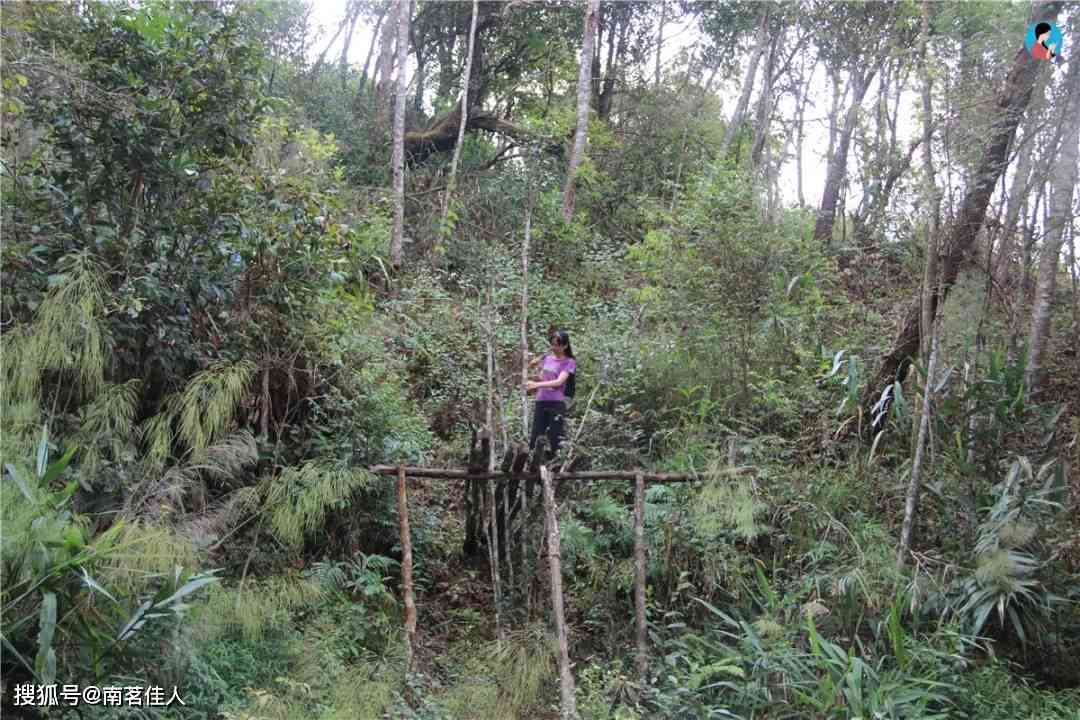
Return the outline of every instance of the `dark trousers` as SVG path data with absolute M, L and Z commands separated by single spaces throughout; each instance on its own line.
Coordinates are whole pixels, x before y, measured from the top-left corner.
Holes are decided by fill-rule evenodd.
M 561 401 L 536 401 L 533 423 L 529 446 L 531 450 L 535 448 L 537 441 L 541 435 L 546 435 L 550 452 L 557 452 L 563 438 L 565 413 L 565 403 Z

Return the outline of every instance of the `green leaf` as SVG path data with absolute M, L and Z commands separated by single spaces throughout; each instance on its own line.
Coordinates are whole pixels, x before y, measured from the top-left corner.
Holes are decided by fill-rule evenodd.
M 42 483 L 46 485 L 60 475 L 67 466 L 77 450 L 77 446 L 71 446 L 60 459 L 49 465 L 42 477 Z
M 118 603 L 115 597 L 89 575 L 85 568 L 82 568 L 83 580 L 88 587 L 101 593 L 107 597 L 115 603 Z
M 218 577 L 208 576 L 198 576 L 190 580 L 178 590 L 166 599 L 154 604 L 155 609 L 161 609 L 165 608 L 202 587 L 210 583 L 218 581 Z
M 125 640 L 137 630 L 141 625 L 147 612 L 150 608 L 152 604 L 152 600 L 145 600 L 118 633 L 116 638 L 116 642 L 120 642 Z
M 35 662 L 35 669 L 43 684 L 51 684 L 56 678 L 56 658 L 52 646 L 57 620 L 57 600 L 55 592 L 45 592 L 43 596 L 39 622 L 38 653 Z
M 36 473 L 37 477 L 43 478 L 45 474 L 48 460 L 48 431 L 47 426 L 43 426 L 41 439 L 38 447 Z
M 36 501 L 28 486 L 15 467 L 11 464 L 5 464 L 5 467 L 10 476 L 24 496 L 30 503 L 35 503 Z

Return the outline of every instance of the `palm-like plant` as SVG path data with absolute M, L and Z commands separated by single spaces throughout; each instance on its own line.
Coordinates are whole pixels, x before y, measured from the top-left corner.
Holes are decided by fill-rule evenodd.
M 984 629 L 992 614 L 996 614 L 1000 629 L 1011 629 L 1024 644 L 1043 627 L 1059 598 L 1048 591 L 1036 574 L 1043 564 L 1034 553 L 1039 521 L 1060 509 L 1060 505 L 1050 499 L 1055 485 L 1057 464 L 1053 462 L 1045 463 L 1036 474 L 1027 458 L 1019 457 L 1013 464 L 1005 480 L 999 487 L 999 495 L 987 518 L 980 526 L 975 551 L 977 562 L 976 570 L 962 583 L 962 604 L 957 612 L 967 620 L 969 631 L 976 635 Z

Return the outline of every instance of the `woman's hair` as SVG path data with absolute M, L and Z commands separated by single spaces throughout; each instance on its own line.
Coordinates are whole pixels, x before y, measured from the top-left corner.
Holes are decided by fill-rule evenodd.
M 567 357 L 574 358 L 569 335 L 565 330 L 556 330 L 553 336 L 557 337 Z
M 1041 22 L 1036 25 L 1034 33 L 1036 40 L 1045 33 L 1051 32 L 1052 28 L 1050 24 L 1045 22 Z

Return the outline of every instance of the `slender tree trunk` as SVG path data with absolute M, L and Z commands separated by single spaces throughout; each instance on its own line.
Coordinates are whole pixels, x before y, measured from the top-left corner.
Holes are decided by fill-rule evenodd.
M 1029 103 L 1036 78 L 1044 63 L 1034 60 L 1024 47 L 1020 47 L 1014 58 L 1013 65 L 996 94 L 994 105 L 988 111 L 993 112 L 995 122 L 975 179 L 966 192 L 960 214 L 950 226 L 946 242 L 940 243 L 947 251 L 942 258 L 939 284 L 932 299 L 935 310 L 946 298 L 958 275 L 963 258 L 967 255 L 983 222 L 991 194 L 1008 160 L 1008 151 L 1020 120 Z M 889 353 L 885 356 L 872 386 L 878 391 L 901 374 L 920 347 L 921 301 L 910 306 L 902 330 Z M 1054 20 L 1059 12 L 1062 2 L 1050 2 L 1037 5 L 1031 21 Z M 871 391 L 867 397 L 876 396 Z
M 568 645 L 568 633 L 565 617 L 561 569 L 561 552 L 559 528 L 554 492 L 552 474 L 546 465 L 541 465 L 540 472 L 542 481 L 548 546 L 548 561 L 550 578 L 552 606 L 559 654 L 558 659 L 560 682 L 560 717 L 564 720 L 577 720 L 578 716 L 576 707 L 575 684 L 570 665 Z
M 564 191 L 563 214 L 565 222 L 570 222 L 574 212 L 576 189 L 575 185 L 577 171 L 582 159 L 587 137 L 589 112 L 591 61 L 596 30 L 599 0 L 589 0 L 585 16 L 583 41 L 580 60 L 577 105 L 577 124 L 574 143 L 570 157 Z
M 528 319 L 529 301 L 529 260 L 531 245 L 531 232 L 532 192 L 531 175 L 529 175 L 522 250 L 522 289 L 520 331 L 520 348 L 522 364 L 521 372 L 522 436 L 526 442 L 530 436 L 529 419 L 529 407 L 527 386 L 529 374 Z M 531 616 L 531 594 L 532 570 L 529 564 L 529 542 L 528 511 L 529 495 L 527 483 L 521 483 L 519 487 L 521 496 L 521 541 L 522 547 L 521 556 L 522 576 L 526 606 L 526 617 Z
M 1007 201 L 1002 239 L 994 267 L 995 282 L 1003 288 L 1008 284 L 1009 264 L 1016 245 L 1014 234 L 1017 228 L 1021 209 L 1023 205 L 1023 199 L 1026 195 L 1034 166 L 1033 159 L 1036 149 L 1033 142 L 1028 142 L 1029 138 L 1025 134 L 1024 145 L 1029 146 L 1020 150 L 1016 168 Z M 1035 117 L 1031 116 L 1028 121 L 1029 133 L 1034 130 Z
M 926 208 L 926 234 L 925 245 L 927 253 L 924 274 L 921 307 L 921 337 L 928 339 L 933 320 L 934 308 L 932 300 L 935 294 L 934 284 L 937 277 L 938 251 L 937 244 L 937 224 L 940 202 L 935 184 L 935 173 L 932 156 L 933 129 L 932 76 L 928 65 L 929 59 L 927 51 L 932 7 L 928 1 L 924 0 L 922 10 L 922 34 L 920 52 L 920 67 L 923 77 L 922 97 L 923 125 L 922 157 L 923 163 L 923 203 Z M 930 353 L 929 342 L 925 342 L 922 352 L 924 358 Z
M 648 655 L 646 613 L 646 553 L 644 533 L 644 507 L 645 483 L 643 474 L 639 472 L 635 478 L 634 518 L 635 598 L 635 609 L 637 656 L 637 669 L 640 684 L 644 687 L 646 683 L 648 667 Z
M 621 22 L 621 13 L 625 11 L 617 5 L 612 5 L 607 8 L 605 15 L 605 22 L 608 32 L 608 47 L 606 64 L 603 79 L 597 83 L 598 89 L 596 100 L 597 115 L 600 120 L 607 121 L 610 116 L 616 78 L 616 68 L 621 66 L 622 59 L 625 55 L 628 21 Z M 616 28 L 620 29 L 616 38 Z
M 421 55 L 417 58 L 415 78 L 415 89 L 413 97 L 413 108 L 416 118 L 423 118 L 423 100 L 426 87 L 427 77 L 427 59 Z
M 486 92 L 485 71 L 485 56 L 483 42 L 483 32 L 488 23 L 488 18 L 498 3 L 486 3 L 478 8 L 477 32 L 473 36 L 473 45 L 469 53 L 472 60 L 472 65 L 468 87 L 468 108 L 480 108 Z
M 348 30 L 345 35 L 339 62 L 339 71 L 342 90 L 346 88 L 348 73 L 348 54 L 351 47 L 351 43 L 354 33 L 356 24 L 359 18 L 361 8 L 358 1 L 353 7 L 351 16 L 348 21 Z
M 1041 380 L 1043 356 L 1047 338 L 1062 245 L 1066 226 L 1072 223 L 1072 199 L 1080 162 L 1080 64 L 1074 60 L 1070 65 L 1066 81 L 1065 112 L 1059 117 L 1065 125 L 1061 144 L 1051 170 L 1051 191 L 1047 206 L 1047 221 L 1044 227 L 1044 238 L 1040 256 L 1038 280 L 1036 284 L 1028 346 L 1029 350 L 1025 374 L 1025 385 L 1028 395 L 1037 388 Z M 1075 49 L 1080 41 L 1080 24 L 1074 24 L 1071 46 Z
M 262 409 L 260 427 L 260 431 L 264 442 L 269 442 L 269 421 L 272 410 L 272 402 L 269 379 L 270 376 L 269 357 L 264 359 L 267 364 L 264 368 L 262 374 Z
M 387 13 L 389 5 L 385 5 L 380 8 L 372 34 L 372 40 L 369 47 L 361 73 L 362 80 L 361 91 L 366 91 L 366 86 L 369 78 L 368 73 L 371 61 L 376 47 L 379 43 L 380 34 L 380 29 Z
M 379 77 L 377 90 L 382 106 L 388 108 L 390 107 L 389 97 L 391 92 L 394 63 L 394 43 L 398 33 L 399 23 L 399 15 L 405 0 L 395 0 L 389 7 L 389 20 L 383 28 L 380 38 L 380 44 L 377 73 Z
M 804 80 L 800 77 L 796 133 L 796 145 L 797 195 L 800 208 L 806 207 L 806 203 L 804 191 L 804 183 L 803 162 L 805 129 L 804 118 L 805 110 L 809 93 L 809 89 L 813 79 L 814 71 L 812 67 L 810 77 Z M 801 75 L 805 73 L 805 67 L 800 71 Z
M 396 15 L 398 21 L 397 28 L 397 87 L 394 108 L 393 133 L 393 155 L 392 159 L 394 192 L 394 213 L 390 252 L 391 262 L 396 271 L 402 267 L 404 224 L 404 207 L 405 203 L 404 186 L 404 125 L 407 83 L 406 72 L 406 64 L 408 53 L 410 14 L 409 0 L 398 0 Z
M 1069 273 L 1071 281 L 1071 295 L 1073 346 L 1074 359 L 1077 363 L 1077 369 L 1080 370 L 1080 275 L 1080 270 L 1077 266 L 1077 258 L 1075 244 L 1075 233 L 1073 229 L 1075 226 L 1070 224 L 1068 235 L 1069 259 Z
M 442 209 L 442 223 L 445 227 L 447 219 L 451 197 L 455 187 L 457 171 L 467 123 L 468 111 L 468 90 L 472 65 L 472 52 L 474 43 L 478 13 L 479 0 L 474 0 L 468 43 L 468 52 L 464 72 L 461 99 L 459 129 L 452 159 L 451 167 Z
M 350 22 L 349 8 L 346 6 L 346 12 L 341 24 L 339 25 L 337 30 L 330 40 L 321 52 L 312 66 L 310 73 L 310 77 L 315 77 L 322 66 L 329 49 L 332 47 L 346 27 Z
M 938 339 L 936 329 L 931 331 L 932 338 L 931 348 L 924 391 L 919 430 L 909 483 L 907 490 L 900 547 L 897 556 L 897 566 L 903 568 L 910 550 L 912 537 L 914 532 L 919 498 L 922 466 L 929 427 L 931 409 L 930 409 L 938 347 Z
M 851 79 L 853 95 L 843 126 L 839 134 L 835 153 L 829 161 L 825 185 L 813 235 L 814 240 L 825 245 L 831 242 L 839 198 L 845 181 L 847 168 L 847 157 L 851 138 L 858 121 L 858 115 L 861 102 L 877 69 L 872 67 L 864 74 L 862 69 L 854 72 Z
M 655 56 L 654 87 L 658 89 L 660 87 L 662 62 L 662 50 L 664 39 L 664 30 L 667 18 L 666 9 L 666 2 L 660 0 L 660 17 L 658 27 L 656 52 Z
M 838 131 L 838 121 L 842 99 L 847 96 L 848 86 L 842 86 L 839 72 L 830 68 L 829 72 L 832 83 L 832 101 L 828 117 L 829 123 L 829 141 L 826 155 L 827 165 L 831 163 L 836 151 L 836 147 Z
M 755 119 L 754 138 L 751 150 L 751 160 L 753 167 L 761 166 L 762 153 L 768 136 L 772 110 L 774 75 L 777 51 L 777 44 L 782 41 L 784 35 L 780 34 L 773 38 L 765 65 L 765 71 Z
M 489 504 L 488 535 L 489 556 L 493 585 L 497 637 L 501 643 L 504 639 L 504 628 L 502 620 L 502 597 L 497 512 L 495 493 L 495 480 L 487 480 Z M 489 285 L 486 328 L 487 388 L 486 417 L 487 431 L 491 439 L 492 449 L 488 456 L 488 471 L 490 475 L 495 472 L 494 431 L 493 413 L 494 403 L 494 355 L 493 340 L 494 328 L 491 316 L 493 299 L 491 289 Z
M 399 519 L 399 538 L 402 551 L 402 589 L 404 597 L 406 645 L 406 673 L 411 672 L 413 668 L 414 658 L 414 649 L 417 621 L 417 616 L 413 586 L 413 565 L 411 539 L 407 502 L 406 474 L 404 466 L 398 466 L 398 477 L 397 496 Z
M 768 15 L 767 10 L 761 17 L 758 34 L 759 42 L 751 54 L 746 75 L 743 82 L 740 95 L 730 121 L 725 130 L 717 156 L 724 159 L 730 146 L 737 134 L 744 120 L 755 81 L 757 69 L 761 56 L 769 45 L 769 41 L 766 30 Z

